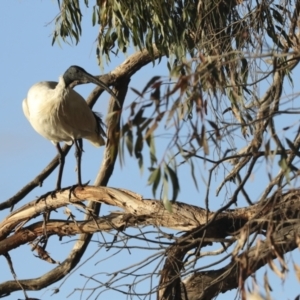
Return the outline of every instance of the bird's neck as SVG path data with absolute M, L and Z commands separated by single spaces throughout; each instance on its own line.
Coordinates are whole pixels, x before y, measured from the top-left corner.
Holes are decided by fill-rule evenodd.
M 59 81 L 55 89 L 55 91 L 57 94 L 57 99 L 59 99 L 64 100 L 68 94 L 71 88 L 70 87 L 66 87 L 66 85 L 63 77 L 62 75 L 59 79 Z

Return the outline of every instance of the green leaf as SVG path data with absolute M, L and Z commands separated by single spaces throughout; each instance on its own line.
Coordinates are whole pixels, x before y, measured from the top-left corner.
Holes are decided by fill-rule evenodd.
M 161 78 L 161 76 L 155 76 L 151 78 L 145 86 L 142 92 L 142 94 L 144 94 L 150 86 L 156 82 L 157 80 Z
M 284 22 L 282 14 L 280 13 L 276 10 L 272 8 L 271 9 L 273 12 L 273 16 L 276 21 L 282 25 L 284 24 Z
M 154 53 L 153 52 L 153 32 L 151 27 L 150 29 L 149 27 L 148 32 L 146 36 L 146 47 L 149 52 L 152 57 Z
M 142 153 L 140 153 L 140 155 L 138 159 L 138 163 L 141 175 L 142 175 L 144 170 L 143 157 Z
M 291 150 L 295 153 L 297 153 L 298 152 L 293 142 L 286 138 L 286 141 Z
M 133 135 L 131 130 L 129 130 L 126 135 L 125 139 L 127 148 L 130 155 L 131 157 L 133 153 Z
M 204 153 L 205 155 L 209 155 L 209 149 L 207 141 L 205 126 L 203 124 L 201 132 L 201 146 L 203 147 Z
M 191 172 L 192 178 L 194 182 L 195 188 L 196 186 L 197 191 L 199 191 L 198 184 L 198 183 L 195 176 L 195 171 L 194 164 L 192 160 L 188 159 L 189 162 L 191 166 Z
M 96 5 L 93 6 L 92 21 L 92 25 L 95 26 L 96 22 Z
M 148 128 L 147 128 L 153 120 L 152 118 L 144 118 L 144 120 L 142 124 L 140 124 L 140 130 L 143 131 L 145 130 L 146 127 L 148 131 Z M 147 140 L 146 136 L 145 139 Z M 152 106 L 152 103 L 151 104 Z
M 287 163 L 286 158 L 283 156 L 282 156 L 278 163 L 280 167 L 284 172 L 284 174 L 288 183 L 290 183 L 290 178 L 289 174 L 290 172 L 290 168 Z
M 168 173 L 172 183 L 173 191 L 172 201 L 175 201 L 177 199 L 178 193 L 180 189 L 179 182 L 176 172 L 171 168 L 170 169 L 169 165 L 166 165 L 166 170 Z
M 148 179 L 148 185 L 152 185 L 152 192 L 154 197 L 155 197 L 157 188 L 160 182 L 161 178 L 161 170 L 159 166 L 158 168 L 154 169 L 150 175 Z
M 220 132 L 218 127 L 213 121 L 207 120 L 211 126 L 215 131 L 216 136 L 219 140 L 221 137 Z
M 180 98 L 177 98 L 174 102 L 168 114 L 167 119 L 165 125 L 167 127 L 169 123 L 173 118 L 174 114 L 179 108 Z
M 147 131 L 145 137 L 146 141 L 147 139 L 150 135 L 153 135 L 153 133 L 158 126 L 158 122 L 156 120 L 152 125 Z
M 136 158 L 140 158 L 141 154 L 142 155 L 141 151 L 142 153 L 143 145 L 143 137 L 140 131 L 138 131 L 137 134 L 137 139 L 135 144 L 134 151 Z
M 243 79 L 243 83 L 246 84 L 247 84 L 248 76 L 249 69 L 248 68 L 248 63 L 246 59 L 244 58 L 242 58 L 241 61 L 242 62 L 241 73 Z
M 270 139 L 267 139 L 269 140 L 265 143 L 264 147 L 265 145 L 265 156 L 267 160 L 268 158 L 268 157 L 270 154 Z
M 160 103 L 158 102 L 160 99 L 160 85 L 156 87 L 154 91 L 154 92 L 151 93 L 150 98 L 152 100 L 157 100 L 158 105 Z
M 142 117 L 144 112 L 144 108 L 142 108 L 144 107 L 140 108 L 138 112 L 136 114 L 132 122 L 133 122 L 134 125 L 140 125 L 144 119 Z
M 152 134 L 151 134 L 147 137 L 146 141 L 150 149 L 150 156 L 151 168 L 156 162 L 157 164 L 156 152 L 154 140 L 154 138 Z
M 172 203 L 168 200 L 167 196 L 166 198 L 163 198 L 163 204 L 166 210 L 171 213 L 173 212 L 172 207 Z
M 132 87 L 131 86 L 131 90 L 135 93 L 140 97 L 143 98 L 143 94 L 141 93 L 136 89 Z
M 172 205 L 169 200 L 168 197 L 168 176 L 166 172 L 164 172 L 163 181 L 163 197 L 162 195 L 163 204 L 167 211 L 172 212 Z

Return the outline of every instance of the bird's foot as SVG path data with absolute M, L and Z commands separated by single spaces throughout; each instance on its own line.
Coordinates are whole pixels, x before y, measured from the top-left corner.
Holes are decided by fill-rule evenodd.
M 61 191 L 61 189 L 55 189 L 57 190 L 50 191 L 40 196 L 36 201 L 36 203 L 37 203 L 42 200 L 44 200 L 49 196 L 51 196 L 52 200 L 54 198 L 56 198 L 56 193 Z
M 84 184 L 76 184 L 62 189 L 62 191 L 67 190 L 69 190 L 69 200 L 73 194 L 74 197 L 76 197 L 75 189 L 78 187 L 79 188 L 84 189 L 84 187 L 88 185 L 90 181 L 89 181 Z
M 56 198 L 56 195 L 59 191 L 60 193 L 64 191 L 69 190 L 69 200 L 73 194 L 74 197 L 76 197 L 75 189 L 78 187 L 82 187 L 80 188 L 84 189 L 84 187 L 88 185 L 90 181 L 87 182 L 83 184 L 77 184 L 63 188 L 57 189 L 46 193 L 40 196 L 36 201 L 36 203 L 37 203 L 42 200 L 44 200 L 49 196 L 51 196 L 52 199 Z

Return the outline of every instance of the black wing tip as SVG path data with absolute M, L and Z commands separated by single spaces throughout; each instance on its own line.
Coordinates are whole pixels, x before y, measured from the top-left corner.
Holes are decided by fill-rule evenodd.
M 97 133 L 102 136 L 107 137 L 105 132 L 103 128 L 103 127 L 107 127 L 106 126 L 102 119 L 102 114 L 97 112 L 94 112 L 93 110 L 93 114 L 96 120 L 97 124 Z

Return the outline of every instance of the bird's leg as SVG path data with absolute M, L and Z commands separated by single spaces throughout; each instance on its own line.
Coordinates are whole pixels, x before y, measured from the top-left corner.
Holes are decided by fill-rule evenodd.
M 82 187 L 81 174 L 81 159 L 83 150 L 82 145 L 82 139 L 77 139 L 79 140 L 74 140 L 75 146 L 76 148 L 75 155 L 77 162 L 77 170 L 78 182 L 78 186 Z
M 60 187 L 60 183 L 62 175 L 62 171 L 64 163 L 64 158 L 65 158 L 58 144 L 57 148 L 60 153 L 60 163 L 61 163 L 57 182 L 57 186 L 58 190 L 62 192 L 68 189 L 69 189 L 69 198 L 70 200 L 72 193 L 75 197 L 76 196 L 75 192 L 75 188 L 79 186 L 79 187 L 83 187 L 89 184 L 89 180 L 86 184 L 82 184 L 81 177 L 81 159 L 83 150 L 82 145 L 82 139 L 77 139 L 79 140 L 74 140 L 75 148 L 76 148 L 75 153 L 75 155 L 77 162 L 78 182 L 78 183 L 79 184 L 67 187 L 66 187 L 62 189 Z
M 76 148 L 75 152 L 75 156 L 77 161 L 78 182 L 78 184 L 76 185 L 71 186 L 69 192 L 69 198 L 71 198 L 72 193 L 75 197 L 76 196 L 75 191 L 76 186 L 83 187 L 89 184 L 89 180 L 87 183 L 83 184 L 82 185 L 81 176 L 81 159 L 83 150 L 82 145 L 82 139 L 77 139 L 79 140 L 74 140 L 74 143 Z M 63 190 L 65 190 L 64 188 Z
M 63 153 L 59 143 L 58 143 L 54 146 L 56 146 L 59 156 L 59 164 L 60 162 L 59 168 L 57 181 L 56 186 L 56 191 L 60 191 L 61 189 L 61 184 L 63 169 L 65 162 L 65 157 L 64 153 Z
M 56 188 L 54 191 L 48 192 L 39 197 L 36 201 L 37 204 L 40 200 L 47 198 L 46 197 L 50 195 L 51 195 L 51 198 L 56 198 L 56 192 L 61 191 L 62 191 L 61 186 L 61 182 L 63 170 L 64 165 L 65 161 L 65 155 L 62 150 L 59 143 L 56 143 L 55 145 L 57 149 L 59 157 L 59 168 L 58 175 L 57 179 Z

